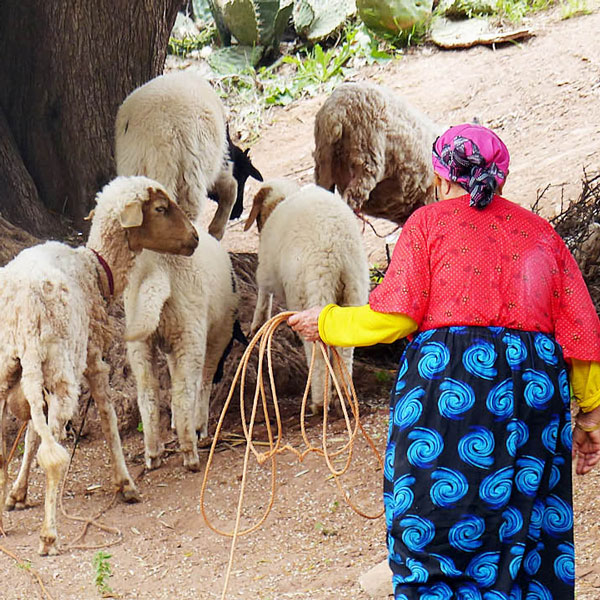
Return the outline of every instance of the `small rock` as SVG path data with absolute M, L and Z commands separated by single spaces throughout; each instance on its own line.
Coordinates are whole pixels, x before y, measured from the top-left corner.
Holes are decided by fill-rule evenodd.
M 386 559 L 370 569 L 359 578 L 359 584 L 364 591 L 373 598 L 379 600 L 386 600 L 393 595 L 392 572 Z

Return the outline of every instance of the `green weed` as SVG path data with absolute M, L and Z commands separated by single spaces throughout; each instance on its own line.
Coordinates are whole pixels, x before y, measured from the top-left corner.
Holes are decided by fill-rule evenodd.
M 94 583 L 99 593 L 104 597 L 112 593 L 112 590 L 108 583 L 108 579 L 112 576 L 112 570 L 109 561 L 112 555 L 102 550 L 100 550 L 95 553 L 92 562 L 95 572 Z
M 139 421 L 141 422 L 138 422 L 137 429 L 138 432 L 143 432 L 144 428 L 143 427 L 143 422 Z
M 561 0 L 561 19 L 565 20 L 573 17 L 578 16 L 590 14 L 594 11 L 588 6 L 587 0 Z

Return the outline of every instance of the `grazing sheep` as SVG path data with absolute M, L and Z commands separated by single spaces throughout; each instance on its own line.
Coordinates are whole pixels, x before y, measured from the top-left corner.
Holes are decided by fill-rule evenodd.
M 197 430 L 203 438 L 207 435 L 210 395 L 213 379 L 221 358 L 232 338 L 238 302 L 230 257 L 218 242 L 206 232 L 200 232 L 199 246 L 191 259 L 164 256 L 158 265 L 152 252 L 141 254 L 125 294 L 126 334 L 128 356 L 137 384 L 139 409 L 141 414 L 144 434 L 146 467 L 150 469 L 159 467 L 164 446 L 160 442 L 159 419 L 159 384 L 155 368 L 158 349 L 166 353 L 171 380 L 172 421 L 177 432 L 184 465 L 195 472 L 200 466 L 197 449 Z
M 275 294 L 284 301 L 289 310 L 299 311 L 310 307 L 334 303 L 342 305 L 363 305 L 368 301 L 369 275 L 367 260 L 357 221 L 349 207 L 337 196 L 314 185 L 299 189 L 297 185 L 285 180 L 273 180 L 262 185 L 255 197 L 245 230 L 256 220 L 260 235 L 257 272 L 258 296 L 251 328 L 253 335 L 270 316 L 269 294 Z M 325 377 L 325 362 L 318 351 L 311 386 L 311 406 L 314 413 L 322 408 Z M 340 353 L 350 374 L 352 369 L 353 348 L 339 348 Z M 307 361 L 311 358 L 312 344 L 304 343 Z
M 402 225 L 414 210 L 434 200 L 431 155 L 432 144 L 444 128 L 436 125 L 427 117 L 408 104 L 405 100 L 386 88 L 371 83 L 348 83 L 339 86 L 324 103 L 317 113 L 315 121 L 315 180 L 318 185 L 333 192 L 335 187 L 352 209 L 374 217 L 382 217 Z
M 3 418 L 5 403 L 21 419 L 30 420 L 26 443 L 26 463 L 7 501 L 8 508 L 24 505 L 27 488 L 27 476 L 37 436 L 41 439 L 36 458 L 46 474 L 45 514 L 40 536 L 39 554 L 56 554 L 56 506 L 58 489 L 69 460 L 68 453 L 59 443 L 64 435 L 64 427 L 76 410 L 82 382 L 86 379 L 99 410 L 103 431 L 111 452 L 114 485 L 126 501 L 139 501 L 138 493 L 125 465 L 114 409 L 109 399 L 109 366 L 102 360 L 110 341 L 107 308 L 112 299 L 122 293 L 136 255 L 144 248 L 191 256 L 198 242 L 196 230 L 180 208 L 171 200 L 161 185 L 145 177 L 119 178 L 112 181 L 98 195 L 87 246 L 75 249 L 58 242 L 49 242 L 24 250 L 0 271 L 0 302 L 5 313 L 0 331 L 0 414 Z M 0 506 L 4 506 L 6 478 L 4 459 L 4 441 L 0 439 Z
M 196 219 L 202 210 L 209 190 L 218 198 L 218 208 L 209 226 L 209 233 L 218 239 L 222 238 L 227 221 L 237 200 L 243 196 L 243 186 L 248 174 L 261 179 L 260 174 L 252 165 L 248 155 L 232 144 L 227 128 L 224 107 L 210 84 L 199 74 L 192 71 L 180 71 L 159 76 L 133 91 L 123 102 L 118 111 L 115 126 L 115 155 L 117 174 L 122 175 L 145 175 L 161 182 L 190 218 Z M 240 190 L 236 179 L 237 172 L 241 183 Z

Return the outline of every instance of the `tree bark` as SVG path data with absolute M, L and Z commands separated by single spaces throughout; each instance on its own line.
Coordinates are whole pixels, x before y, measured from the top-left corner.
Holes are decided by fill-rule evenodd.
M 118 106 L 133 89 L 162 72 L 169 37 L 181 0 L 74 0 L 67 2 L 40 0 L 0 0 L 0 111 L 5 117 L 4 129 L 0 114 L 0 157 L 12 156 L 8 163 L 0 162 L 0 182 L 6 189 L 0 189 L 0 209 L 6 218 L 21 222 L 26 218 L 29 231 L 35 231 L 41 204 L 52 213 L 72 219 L 78 227 L 93 204 L 95 193 L 114 176 L 113 153 L 113 128 Z

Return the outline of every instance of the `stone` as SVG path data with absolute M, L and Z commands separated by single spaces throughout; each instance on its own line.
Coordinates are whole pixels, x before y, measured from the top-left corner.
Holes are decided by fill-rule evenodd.
M 393 597 L 392 572 L 388 564 L 387 558 L 385 560 L 376 565 L 359 577 L 359 583 L 364 592 L 372 598 L 376 600 L 388 600 L 388 598 Z

